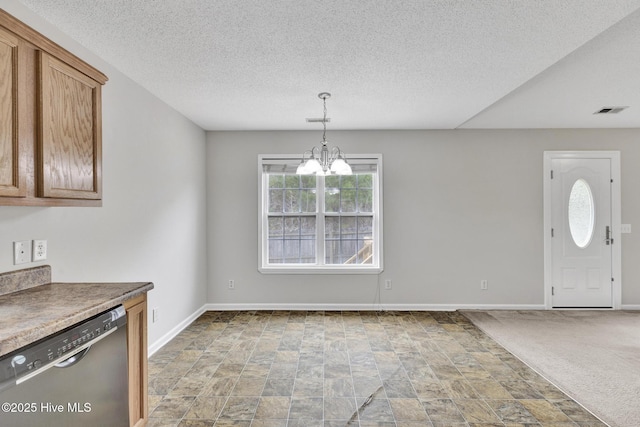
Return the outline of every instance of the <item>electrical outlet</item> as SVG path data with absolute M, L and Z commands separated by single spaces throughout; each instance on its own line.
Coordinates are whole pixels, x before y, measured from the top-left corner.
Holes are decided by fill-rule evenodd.
M 41 261 L 47 259 L 47 240 L 33 240 L 32 250 L 32 261 Z
M 386 290 L 391 290 L 392 288 L 392 281 L 390 280 L 385 280 L 385 284 L 384 286 Z
M 152 323 L 155 323 L 158 319 L 159 313 L 159 309 L 157 308 L 153 308 L 152 311 Z
M 228 289 L 232 290 L 235 289 L 235 281 L 231 279 L 231 280 L 228 281 Z
M 480 287 L 481 285 L 481 290 L 488 290 L 488 281 L 486 280 L 481 280 Z
M 27 263 L 31 261 L 31 241 L 18 241 L 17 242 L 13 242 L 14 246 L 14 265 L 20 264 Z

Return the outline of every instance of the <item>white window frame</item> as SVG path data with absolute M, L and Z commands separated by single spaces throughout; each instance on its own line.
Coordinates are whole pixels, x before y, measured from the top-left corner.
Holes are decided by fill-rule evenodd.
M 258 156 L 258 177 L 259 199 L 258 219 L 259 237 L 258 270 L 265 274 L 380 274 L 383 270 L 383 215 L 382 154 L 364 154 L 356 156 L 346 155 L 348 162 L 353 165 L 362 164 L 376 164 L 376 171 L 373 182 L 373 249 L 375 256 L 372 264 L 324 264 L 325 253 L 323 220 L 317 227 L 316 241 L 317 245 L 316 256 L 317 263 L 311 264 L 268 264 L 268 180 L 264 178 L 263 165 L 280 163 L 297 166 L 300 161 L 300 156 L 280 154 L 270 155 L 263 154 Z M 324 216 L 324 197 L 318 197 L 316 204 L 316 216 L 319 218 Z M 320 194 L 324 194 L 323 190 Z

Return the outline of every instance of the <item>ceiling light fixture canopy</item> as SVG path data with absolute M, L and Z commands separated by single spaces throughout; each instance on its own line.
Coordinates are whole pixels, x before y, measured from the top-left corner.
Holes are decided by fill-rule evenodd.
M 326 132 L 327 115 L 326 100 L 331 97 L 331 93 L 323 92 L 317 95 L 323 102 L 323 109 L 324 115 L 322 120 L 323 126 L 323 135 L 320 147 L 315 146 L 310 150 L 304 151 L 301 162 L 296 171 L 297 174 L 304 175 L 312 174 L 321 175 L 329 175 L 333 174 L 340 175 L 352 175 L 352 170 L 345 157 L 344 153 L 336 146 L 330 149 L 327 147 Z M 305 160 L 306 154 L 309 154 L 309 158 Z

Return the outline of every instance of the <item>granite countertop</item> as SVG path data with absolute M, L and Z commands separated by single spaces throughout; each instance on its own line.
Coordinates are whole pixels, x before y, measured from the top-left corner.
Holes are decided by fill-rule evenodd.
M 4 355 L 56 332 L 116 306 L 127 300 L 147 292 L 153 288 L 152 282 L 105 283 L 38 283 L 32 286 L 25 285 L 25 275 L 19 272 L 0 274 L 0 356 Z M 36 271 L 37 268 L 28 270 L 31 276 L 38 272 L 38 280 L 42 282 L 47 279 L 47 272 Z M 17 287 L 15 278 L 18 274 L 21 284 Z M 14 280 L 4 280 L 10 273 Z M 3 292 L 3 284 L 5 290 L 9 288 L 11 292 Z M 11 281 L 11 287 L 7 285 Z

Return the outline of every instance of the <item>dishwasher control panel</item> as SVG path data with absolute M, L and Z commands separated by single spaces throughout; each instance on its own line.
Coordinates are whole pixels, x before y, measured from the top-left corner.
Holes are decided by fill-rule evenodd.
M 126 315 L 124 307 L 120 306 L 97 315 L 77 324 L 60 331 L 2 357 L 0 361 L 0 383 L 13 379 L 17 380 L 29 374 L 60 360 L 66 356 L 72 356 L 77 349 L 99 338 L 110 331 L 126 324 Z

